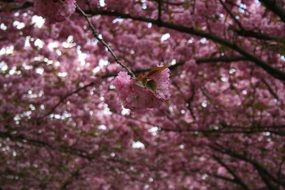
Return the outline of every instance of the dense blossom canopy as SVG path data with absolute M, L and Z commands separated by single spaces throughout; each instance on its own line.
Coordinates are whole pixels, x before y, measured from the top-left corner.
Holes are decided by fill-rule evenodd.
M 0 189 L 7 190 L 43 189 L 132 190 L 181 190 L 185 189 L 202 190 L 222 189 L 239 190 L 285 190 L 285 0 L 0 0 Z
M 42 16 L 47 18 L 49 21 L 54 22 L 63 21 L 69 17 L 69 16 L 75 12 L 75 0 L 55 0 L 51 1 L 47 0 L 35 0 L 34 3 L 34 7 L 35 13 Z

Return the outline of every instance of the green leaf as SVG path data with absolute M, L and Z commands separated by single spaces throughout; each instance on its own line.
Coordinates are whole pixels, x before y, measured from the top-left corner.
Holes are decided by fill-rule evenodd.
M 147 82 L 146 80 L 145 86 L 149 89 L 153 91 L 155 91 L 157 88 L 156 82 L 153 80 L 148 80 Z

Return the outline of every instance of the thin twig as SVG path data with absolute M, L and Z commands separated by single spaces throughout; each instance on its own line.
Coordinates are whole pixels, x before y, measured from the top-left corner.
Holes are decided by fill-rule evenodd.
M 76 4 L 76 7 L 77 9 L 85 19 L 87 22 L 92 32 L 94 37 L 107 48 L 108 52 L 110 52 L 110 53 L 117 63 L 127 71 L 131 76 L 135 78 L 135 74 L 125 65 L 123 64 L 115 54 L 113 50 L 111 48 L 103 38 L 99 36 L 99 34 L 96 30 L 94 26 L 91 22 L 88 15 L 80 8 L 78 4 Z
M 239 28 L 243 29 L 243 26 L 242 25 L 236 17 L 228 8 L 225 3 L 221 0 L 219 0 L 219 1 L 223 7 L 230 16 L 234 21 L 235 22 L 238 24 Z
M 161 21 L 162 11 L 162 0 L 158 0 L 157 4 L 158 2 L 158 18 L 157 19 L 159 23 Z

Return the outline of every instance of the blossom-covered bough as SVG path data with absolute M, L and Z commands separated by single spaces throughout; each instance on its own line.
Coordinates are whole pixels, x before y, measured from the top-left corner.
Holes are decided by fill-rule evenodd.
M 285 3 L 281 0 L 192 0 L 119 0 L 0 0 L 0 189 L 131 189 L 243 189 L 248 190 L 265 189 L 280 190 L 285 189 L 285 85 Z

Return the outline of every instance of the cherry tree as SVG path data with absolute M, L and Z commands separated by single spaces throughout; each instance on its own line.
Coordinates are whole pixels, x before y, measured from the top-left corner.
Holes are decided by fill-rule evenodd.
M 285 0 L 111 0 L 0 0 L 0 189 L 6 190 L 31 189 L 88 189 L 101 190 L 124 189 L 128 190 L 155 189 L 182 189 L 205 190 L 210 189 L 281 190 L 285 188 Z

